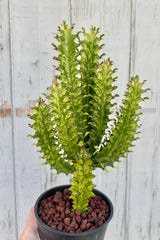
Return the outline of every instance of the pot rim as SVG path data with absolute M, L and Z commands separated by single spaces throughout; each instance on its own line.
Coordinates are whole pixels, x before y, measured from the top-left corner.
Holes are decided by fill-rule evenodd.
M 79 233 L 70 233 L 59 231 L 48 226 L 39 218 L 38 211 L 37 212 L 38 208 L 39 202 L 43 196 L 47 194 L 49 192 L 53 190 L 51 189 L 56 189 L 56 187 L 58 192 L 58 188 L 64 188 L 62 187 L 68 188 L 72 185 L 70 184 L 66 184 L 68 185 L 59 185 L 51 188 L 42 193 L 38 198 L 35 204 L 34 208 L 34 212 L 37 220 L 41 225 L 42 227 L 46 229 L 50 232 L 53 232 L 60 235 L 67 236 L 83 236 L 88 235 L 93 233 L 93 234 L 99 230 L 104 227 L 104 225 L 108 224 L 111 219 L 113 216 L 113 205 L 111 201 L 104 193 L 100 191 L 95 188 L 93 188 L 93 192 L 97 195 L 101 194 L 99 195 L 103 196 L 101 197 L 107 199 L 107 203 L 109 204 L 110 212 L 110 214 L 106 222 L 104 223 L 100 226 L 90 231 L 83 232 Z

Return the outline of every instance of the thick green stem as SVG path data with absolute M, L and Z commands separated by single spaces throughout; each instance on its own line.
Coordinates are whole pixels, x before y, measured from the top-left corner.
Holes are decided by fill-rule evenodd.
M 93 180 L 94 176 L 92 172 L 94 169 L 92 166 L 92 162 L 84 153 L 80 159 L 79 159 L 75 165 L 76 165 L 76 171 L 73 172 L 73 177 L 71 181 L 72 185 L 70 188 L 71 192 L 72 190 L 72 196 L 71 194 L 70 198 L 73 199 L 73 211 L 80 210 L 83 212 L 87 212 L 87 208 L 89 199 L 91 196 L 94 196 L 94 193 L 92 191 L 93 187 L 95 187 L 95 186 L 92 182 L 92 178 Z

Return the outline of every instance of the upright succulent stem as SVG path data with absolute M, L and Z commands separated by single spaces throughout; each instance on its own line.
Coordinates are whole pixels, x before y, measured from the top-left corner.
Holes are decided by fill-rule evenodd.
M 71 181 L 72 185 L 70 188 L 70 189 L 72 192 L 72 194 L 70 198 L 73 199 L 73 211 L 79 210 L 79 209 L 83 212 L 87 212 L 87 208 L 88 202 L 90 197 L 94 195 L 92 191 L 93 187 L 95 187 L 95 186 L 92 182 L 92 178 L 93 180 L 94 176 L 92 172 L 94 169 L 92 165 L 93 165 L 93 163 L 89 156 L 83 151 L 80 158 L 76 163 L 75 166 L 76 170 L 73 173 L 73 177 Z
M 73 174 L 71 190 L 72 192 L 71 199 L 73 199 L 73 211 L 80 210 L 87 213 L 87 207 L 89 199 L 93 194 L 92 190 L 95 185 L 92 182 L 94 176 L 92 172 L 96 167 L 104 169 L 108 166 L 114 167 L 114 163 L 116 162 L 128 152 L 137 138 L 139 132 L 140 108 L 140 103 L 146 99 L 143 95 L 148 89 L 144 89 L 144 81 L 140 83 L 138 75 L 132 78 L 125 95 L 126 96 L 120 109 L 121 114 L 116 115 L 117 120 L 114 124 L 107 139 L 102 143 L 107 125 L 110 120 L 109 116 L 112 112 L 113 105 L 117 94 L 112 93 L 117 87 L 113 85 L 116 78 L 114 75 L 116 69 L 112 69 L 113 62 L 108 59 L 105 61 L 101 60 L 105 53 L 99 54 L 104 44 L 100 44 L 103 35 L 99 35 L 99 29 L 92 26 L 87 34 L 83 28 L 82 35 L 83 33 L 83 40 L 81 40 L 78 34 L 73 34 L 73 25 L 70 29 L 64 21 L 62 26 L 58 28 L 59 33 L 56 37 L 58 44 L 52 44 L 57 52 L 58 56 L 53 58 L 58 62 L 56 69 L 59 73 L 55 77 L 55 82 L 49 90 L 49 94 L 44 96 L 44 100 L 40 97 L 36 107 L 33 108 L 33 115 L 29 117 L 34 121 L 30 126 L 34 129 L 35 133 L 29 136 L 37 140 L 36 145 L 39 149 L 42 158 L 46 159 L 45 163 L 50 165 L 52 169 L 56 169 L 58 173 Z

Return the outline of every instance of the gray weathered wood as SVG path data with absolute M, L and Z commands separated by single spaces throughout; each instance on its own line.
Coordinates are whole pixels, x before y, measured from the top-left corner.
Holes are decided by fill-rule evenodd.
M 142 119 L 142 131 L 141 140 L 137 142 L 137 146 L 133 154 L 129 157 L 128 186 L 128 209 L 127 213 L 128 217 L 128 232 L 127 239 L 143 239 L 147 240 L 160 239 L 160 187 L 159 183 L 160 177 L 160 160 L 159 156 L 160 146 L 160 124 L 159 120 L 160 116 L 159 80 L 160 76 L 160 69 L 158 65 L 160 54 L 160 3 L 158 0 L 152 1 L 149 0 L 145 1 L 138 1 L 133 1 L 132 8 L 132 20 L 131 65 L 131 74 L 139 73 L 141 79 L 148 79 L 147 86 L 151 87 L 150 100 L 143 104 L 143 109 L 144 115 Z
M 12 80 L 13 108 L 14 130 L 15 167 L 16 194 L 17 202 L 17 213 L 18 235 L 21 233 L 24 226 L 29 209 L 34 203 L 41 190 L 41 183 L 40 162 L 36 161 L 37 157 L 35 150 L 31 146 L 31 141 L 27 138 L 27 134 L 31 131 L 28 126 L 29 121 L 26 117 L 26 110 L 27 106 L 34 105 L 34 100 L 36 100 L 40 92 L 39 69 L 38 60 L 39 62 L 39 22 L 38 1 L 28 0 L 30 1 L 12 1 L 11 8 L 11 31 L 12 63 Z
M 14 182 L 15 173 L 13 137 L 13 130 L 12 111 L 11 106 L 12 106 L 11 77 L 11 64 L 12 64 L 10 48 L 10 10 L 9 1 L 2 0 L 0 3 L 0 207 L 0 239 L 8 240 L 17 238 L 16 225 L 16 210 L 15 187 L 15 180 Z
M 16 240 L 22 231 L 30 208 L 34 203 L 39 194 L 52 186 L 69 183 L 71 176 L 66 177 L 63 173 L 53 179 L 52 175 L 55 171 L 51 172 L 48 166 L 41 167 L 41 162 L 38 158 L 35 147 L 30 145 L 34 142 L 25 136 L 32 131 L 28 126 L 29 119 L 25 115 L 32 112 L 30 107 L 35 106 L 36 100 L 41 92 L 46 92 L 46 88 L 51 85 L 55 74 L 52 64 L 54 64 L 52 57 L 56 54 L 51 45 L 57 32 L 57 27 L 65 19 L 69 24 L 76 23 L 76 30 L 83 26 L 88 30 L 91 24 L 101 28 L 101 32 L 105 33 L 104 41 L 107 54 L 114 62 L 114 67 L 118 67 L 119 86 L 118 90 L 122 98 L 128 78 L 137 73 L 141 79 L 148 79 L 147 86 L 151 88 L 150 101 L 143 103 L 142 133 L 141 138 L 138 142 L 133 154 L 129 154 L 129 161 L 118 164 L 120 170 L 110 169 L 110 174 L 97 169 L 95 173 L 100 175 L 94 180 L 98 188 L 106 193 L 114 203 L 114 216 L 108 227 L 105 239 L 119 240 L 160 240 L 160 155 L 159 140 L 160 127 L 159 123 L 160 115 L 160 72 L 159 68 L 160 46 L 160 0 L 131 0 L 127 1 L 107 0 L 27 0 L 0 0 L 0 137 L 0 204 L 1 208 L 0 217 L 0 239 L 9 240 Z

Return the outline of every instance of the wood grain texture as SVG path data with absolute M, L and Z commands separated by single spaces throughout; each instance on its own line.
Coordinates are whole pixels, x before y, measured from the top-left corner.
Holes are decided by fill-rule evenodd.
M 51 46 L 51 42 L 57 42 L 54 38 L 57 33 L 57 27 L 65 19 L 69 25 L 76 23 L 76 30 L 80 30 L 82 26 L 88 30 L 91 25 L 98 26 L 105 35 L 103 41 L 106 45 L 104 49 L 107 53 L 106 58 L 110 56 L 114 63 L 114 67 L 118 67 L 118 79 L 120 98 L 120 104 L 127 83 L 132 75 L 139 74 L 141 79 L 148 79 L 147 87 L 151 87 L 150 96 L 150 101 L 142 104 L 144 113 L 141 139 L 137 143 L 133 154 L 129 154 L 129 162 L 123 161 L 119 165 L 119 170 L 111 169 L 109 174 L 98 169 L 94 172 L 99 175 L 94 180 L 98 188 L 108 195 L 113 202 L 114 208 L 114 216 L 108 227 L 105 239 L 120 240 L 160 240 L 160 140 L 160 72 L 159 68 L 160 46 L 160 0 L 120 0 L 53 0 L 7 0 L 0 0 L 0 162 L 1 166 L 0 171 L 0 239 L 9 240 L 16 240 L 22 231 L 30 208 L 34 203 L 39 194 L 52 186 L 69 183 L 71 176 L 60 175 L 53 178 L 54 170 L 50 171 L 49 165 L 41 167 L 41 162 L 35 148 L 30 145 L 34 142 L 25 136 L 33 131 L 28 127 L 29 120 L 25 115 L 31 112 L 30 106 L 34 106 L 40 93 L 45 92 L 47 87 L 51 85 L 54 79 L 53 58 L 56 53 Z
M 19 1 L 15 0 L 11 2 L 11 11 L 10 15 L 11 19 L 11 31 L 12 63 L 12 80 L 13 108 L 14 130 L 15 167 L 16 179 L 17 214 L 18 236 L 22 232 L 30 208 L 34 203 L 37 197 L 41 192 L 41 175 L 40 162 L 36 161 L 37 157 L 36 152 L 31 146 L 31 142 L 29 138 L 27 138 L 27 134 L 31 132 L 28 126 L 29 120 L 27 117 L 20 114 L 16 115 L 16 109 L 24 109 L 28 105 L 30 101 L 36 100 L 40 94 L 39 67 L 38 63 L 39 59 L 39 24 L 38 1 Z
M 16 214 L 15 183 L 14 179 L 15 175 L 14 168 L 14 160 L 13 137 L 13 133 L 12 110 L 12 103 L 11 80 L 11 65 L 10 42 L 10 20 L 9 1 L 2 0 L 4 1 L 0 1 L 0 114 L 0 167 L 0 228 L 0 239 L 9 240 L 11 239 L 16 240 L 17 236 L 16 227 Z
M 160 160 L 159 156 L 160 146 L 160 124 L 159 120 L 160 116 L 160 107 L 159 89 L 160 69 L 157 63 L 160 56 L 160 2 L 147 0 L 148 1 L 133 1 L 132 6 L 132 21 L 131 64 L 131 74 L 139 73 L 141 79 L 148 79 L 147 86 L 151 87 L 150 100 L 143 104 L 144 114 L 142 121 L 142 131 L 141 140 L 138 142 L 134 152 L 130 157 L 129 162 L 129 170 L 128 174 L 129 178 L 128 187 L 128 239 L 136 239 L 140 240 L 143 239 L 147 240 L 160 239 L 160 186 L 159 182 L 160 178 Z

